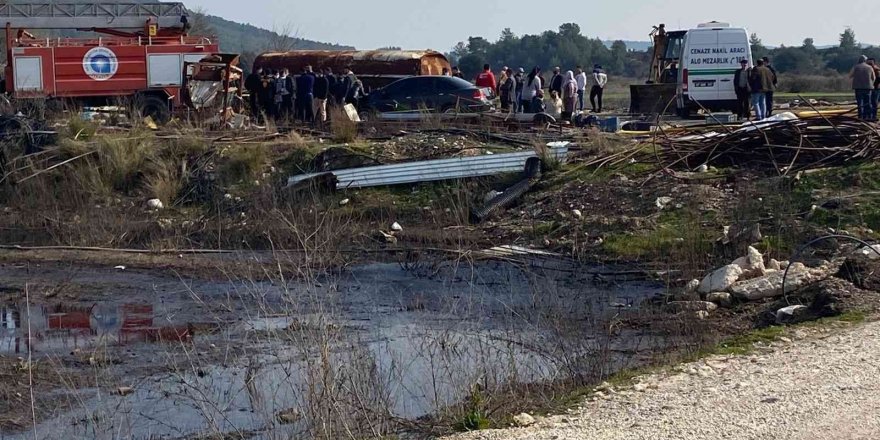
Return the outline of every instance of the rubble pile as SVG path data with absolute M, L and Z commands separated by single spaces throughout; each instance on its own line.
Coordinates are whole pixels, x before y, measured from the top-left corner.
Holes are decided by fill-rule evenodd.
M 716 269 L 700 280 L 693 280 L 684 288 L 684 297 L 687 301 L 673 301 L 667 305 L 673 312 L 696 311 L 699 317 L 706 317 L 705 312 L 711 312 L 720 307 L 729 307 L 736 302 L 757 301 L 770 298 L 777 298 L 828 278 L 837 272 L 844 260 L 826 261 L 813 269 L 798 262 L 792 263 L 771 259 L 767 260 L 755 247 L 749 247 L 746 255 L 735 260 L 729 264 Z

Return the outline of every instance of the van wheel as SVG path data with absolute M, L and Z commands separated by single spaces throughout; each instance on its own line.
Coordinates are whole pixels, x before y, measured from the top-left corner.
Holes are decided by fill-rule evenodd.
M 155 95 L 140 96 L 136 102 L 136 109 L 142 118 L 149 116 L 158 124 L 165 124 L 171 119 L 171 113 L 167 101 Z

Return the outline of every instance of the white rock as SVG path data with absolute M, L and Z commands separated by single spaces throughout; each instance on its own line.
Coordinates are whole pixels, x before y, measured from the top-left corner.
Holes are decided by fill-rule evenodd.
M 879 244 L 868 247 L 863 247 L 857 250 L 855 254 L 865 256 L 871 260 L 875 260 L 880 259 L 880 254 L 877 253 L 880 252 L 880 244 Z
M 648 388 L 648 386 L 644 384 L 640 383 L 633 385 L 633 390 L 637 392 L 645 392 Z
M 115 270 L 119 270 L 122 271 L 126 270 L 126 266 L 122 265 L 118 265 L 114 267 Z
M 774 259 L 771 259 L 766 267 L 767 270 L 772 270 L 777 271 L 781 270 L 781 266 L 780 262 Z
M 707 311 L 703 310 L 700 310 L 693 313 L 697 320 L 707 320 L 710 315 L 711 314 Z
M 731 293 L 738 297 L 752 301 L 767 298 L 777 297 L 782 295 L 782 281 L 785 274 L 782 270 L 757 278 L 737 283 L 730 288 Z M 788 273 L 786 280 L 786 292 L 789 293 L 801 288 L 812 282 L 818 281 L 802 263 L 794 263 Z
M 159 210 L 164 208 L 164 205 L 161 200 L 157 199 L 154 198 L 147 201 L 147 206 L 151 209 Z
M 340 200 L 339 204 L 340 206 L 344 206 L 350 203 L 350 199 L 346 198 L 347 199 Z
M 756 248 L 749 246 L 747 255 L 736 260 L 731 264 L 735 264 L 741 267 L 743 273 L 739 280 L 743 280 L 764 275 L 765 267 L 762 255 Z
M 727 307 L 731 305 L 732 301 L 730 293 L 726 292 L 713 292 L 706 295 L 706 301 L 716 304 L 722 307 Z
M 533 425 L 535 421 L 534 417 L 526 413 L 522 413 L 513 417 L 513 420 L 516 426 L 521 427 L 527 427 Z
M 403 227 L 397 222 L 394 222 L 391 226 L 391 230 L 396 232 L 400 232 L 403 231 Z
M 732 264 L 720 268 L 704 278 L 700 284 L 698 292 L 702 294 L 707 294 L 713 292 L 727 291 L 730 287 L 734 285 L 743 273 L 742 268 L 738 265 Z
M 697 168 L 697 172 L 701 173 L 705 173 L 708 172 L 709 168 L 708 165 L 704 164 L 702 165 L 701 165 Z
M 672 197 L 664 196 L 660 197 L 658 197 L 655 202 L 655 204 L 658 208 L 662 210 L 667 208 L 667 206 L 673 202 L 673 201 Z
M 700 280 L 695 279 L 693 280 L 692 280 L 685 286 L 684 293 L 696 293 L 700 285 Z
M 801 305 L 794 305 L 779 309 L 776 313 L 776 322 L 779 324 L 793 323 L 808 310 L 807 306 Z
M 715 310 L 719 307 L 715 303 L 704 301 L 675 301 L 667 303 L 667 307 L 673 312 L 692 311 L 703 311 L 710 312 Z
M 572 214 L 577 218 L 582 218 L 583 216 L 583 215 L 581 211 L 577 209 L 573 209 L 575 210 L 572 210 Z

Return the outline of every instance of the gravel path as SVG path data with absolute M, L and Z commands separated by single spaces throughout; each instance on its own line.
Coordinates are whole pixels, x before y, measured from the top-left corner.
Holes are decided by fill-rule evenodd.
M 786 339 L 760 350 L 759 354 L 741 357 L 714 357 L 678 368 L 676 372 L 642 377 L 631 390 L 602 393 L 566 415 L 540 419 L 531 427 L 469 433 L 454 437 L 455 440 L 573 439 L 761 439 L 817 440 L 822 439 L 880 439 L 880 321 L 827 331 L 796 330 L 793 341 Z

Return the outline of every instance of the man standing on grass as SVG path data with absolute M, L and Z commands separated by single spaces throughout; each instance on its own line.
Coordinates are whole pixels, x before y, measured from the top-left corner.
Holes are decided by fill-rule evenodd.
M 592 85 L 590 95 L 590 100 L 593 113 L 601 113 L 603 109 L 603 98 L 604 88 L 607 84 L 608 78 L 601 65 L 595 64 L 592 76 Z M 598 100 L 598 106 L 596 105 Z
M 769 57 L 762 57 L 765 66 L 769 69 L 772 75 L 772 90 L 766 92 L 767 106 L 767 117 L 772 116 L 774 105 L 774 93 L 777 87 L 778 83 L 778 76 L 777 72 L 771 63 Z
M 576 74 L 575 78 L 577 87 L 578 111 L 583 111 L 584 107 L 584 96 L 587 83 L 587 76 L 582 67 L 577 65 L 576 70 Z
M 763 60 L 759 59 L 755 68 L 751 69 L 749 85 L 751 90 L 751 102 L 755 112 L 756 120 L 760 121 L 767 118 L 767 109 L 766 92 L 773 90 L 773 77 L 772 73 L 764 64 Z
M 852 88 L 855 92 L 855 96 L 858 107 L 858 117 L 863 120 L 867 120 L 871 118 L 871 98 L 875 83 L 877 79 L 874 68 L 867 63 L 867 57 L 862 55 L 850 74 L 852 81 Z
M 870 119 L 873 121 L 877 121 L 878 117 L 878 105 L 880 105 L 880 66 L 874 58 L 869 58 L 868 63 L 874 70 L 875 77 L 874 86 L 872 90 L 871 103 L 871 110 Z
M 742 120 L 747 120 L 750 116 L 750 104 L 749 106 L 750 92 L 749 77 L 751 70 L 748 66 L 748 59 L 744 59 L 740 61 L 741 68 L 734 73 L 734 87 L 737 99 L 737 115 Z

